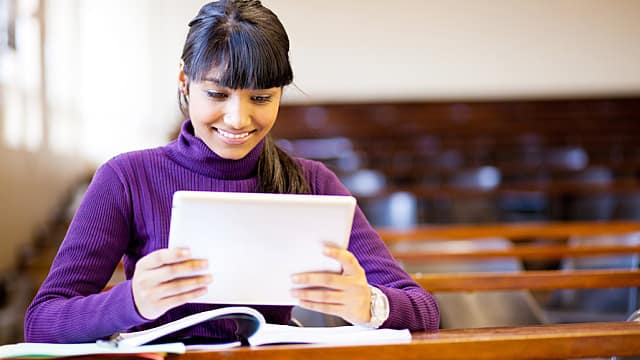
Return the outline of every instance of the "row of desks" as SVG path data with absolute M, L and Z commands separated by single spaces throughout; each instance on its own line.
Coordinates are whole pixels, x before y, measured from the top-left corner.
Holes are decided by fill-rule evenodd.
M 640 355 L 640 322 L 608 322 L 603 323 L 557 324 L 547 325 L 445 330 L 413 333 L 412 342 L 406 344 L 354 346 L 294 345 L 280 345 L 255 348 L 239 348 L 215 352 L 190 352 L 180 355 L 168 355 L 170 360 L 228 359 L 423 359 L 550 359 L 603 357 Z M 383 239 L 390 245 L 400 242 L 416 242 L 436 240 L 460 240 L 498 236 L 510 239 L 516 244 L 535 238 L 544 238 L 556 245 L 572 236 L 585 236 L 627 234 L 640 231 L 640 223 L 636 222 L 560 222 L 556 223 L 542 223 L 430 226 L 401 230 L 379 229 Z M 452 291 L 480 291 L 502 289 L 542 289 L 607 287 L 602 284 L 614 286 L 640 286 L 640 276 L 636 270 L 595 270 L 583 272 L 559 272 L 531 271 L 514 274 L 414 274 L 414 279 L 431 292 Z M 480 257 L 511 256 L 515 253 L 485 254 Z M 637 252 L 637 248 L 628 248 L 624 251 L 613 249 L 612 253 Z
M 329 359 L 338 360 L 343 359 L 356 360 L 387 359 L 391 360 L 405 359 L 553 359 L 621 356 L 640 355 L 640 323 L 630 322 L 572 324 L 470 329 L 443 330 L 431 333 L 414 333 L 412 343 L 404 344 L 357 346 L 283 345 L 255 348 L 239 348 L 215 352 L 190 352 L 180 355 L 171 355 L 167 359 L 180 360 L 231 359 Z
M 193 352 L 168 357 L 177 360 L 224 359 L 415 359 L 549 359 L 605 357 L 640 355 L 640 322 L 604 322 L 600 323 L 561 324 L 531 326 L 443 330 L 436 332 L 414 333 L 411 343 L 406 344 L 355 346 L 286 345 L 255 348 L 241 348 L 217 352 Z M 534 271 L 510 274 L 414 274 L 414 279 L 429 291 L 470 291 L 528 289 L 585 288 L 615 286 L 640 286 L 640 276 L 636 270 L 595 270 L 566 272 Z M 542 238 L 557 243 L 573 236 L 616 235 L 640 232 L 640 222 L 577 223 L 536 223 L 477 225 L 427 226 L 405 230 L 380 229 L 381 236 L 388 243 L 457 240 L 498 236 L 509 239 L 517 243 L 535 238 Z M 631 253 L 639 251 L 636 247 L 621 249 L 598 249 L 606 253 Z M 487 258 L 518 255 L 513 253 L 485 254 L 480 258 Z M 581 255 L 569 252 L 564 255 Z

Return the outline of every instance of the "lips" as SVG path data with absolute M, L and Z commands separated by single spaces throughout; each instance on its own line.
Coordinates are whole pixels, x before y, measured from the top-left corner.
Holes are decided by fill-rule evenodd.
M 245 138 L 249 136 L 251 132 L 235 133 L 228 132 L 224 130 L 217 128 L 217 132 L 222 136 L 231 139 L 240 139 Z
M 235 144 L 241 144 L 245 142 L 253 133 L 257 131 L 257 130 L 246 131 L 242 132 L 231 132 L 218 128 L 213 128 L 216 132 L 226 143 Z

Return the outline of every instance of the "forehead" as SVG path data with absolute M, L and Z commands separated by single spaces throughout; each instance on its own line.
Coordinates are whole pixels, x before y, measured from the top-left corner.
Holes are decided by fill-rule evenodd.
M 213 67 L 207 72 L 203 75 L 201 81 L 204 82 L 211 82 L 216 84 L 217 85 L 222 86 L 221 80 L 223 76 L 224 75 L 219 67 Z

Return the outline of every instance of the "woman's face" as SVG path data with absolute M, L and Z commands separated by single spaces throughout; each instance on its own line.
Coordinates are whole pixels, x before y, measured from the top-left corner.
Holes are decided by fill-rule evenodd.
M 221 86 L 218 80 L 217 72 L 212 71 L 200 82 L 187 82 L 183 72 L 180 71 L 180 81 L 188 83 L 189 105 L 189 115 L 195 131 L 195 136 L 199 138 L 213 151 L 222 158 L 237 160 L 243 158 L 266 136 L 273 126 L 277 117 L 282 91 L 281 87 L 266 89 L 232 89 Z

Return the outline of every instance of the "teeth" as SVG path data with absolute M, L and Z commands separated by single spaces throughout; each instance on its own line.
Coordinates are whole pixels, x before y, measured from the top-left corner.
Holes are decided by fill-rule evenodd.
M 233 134 L 225 131 L 221 129 L 217 129 L 219 134 L 227 138 L 234 139 L 241 139 L 246 137 L 249 136 L 250 133 L 249 132 L 238 134 Z

